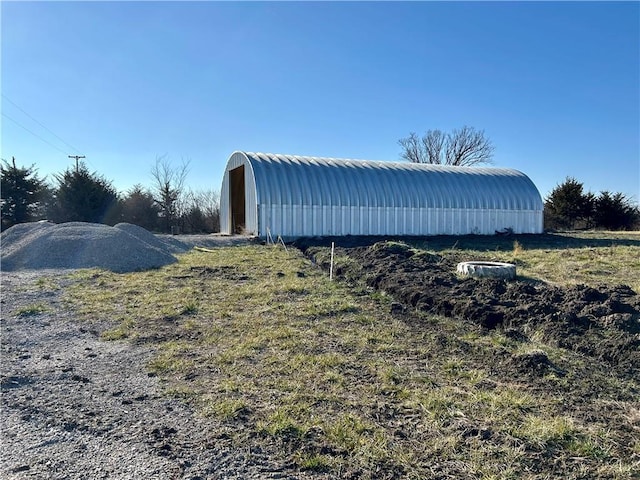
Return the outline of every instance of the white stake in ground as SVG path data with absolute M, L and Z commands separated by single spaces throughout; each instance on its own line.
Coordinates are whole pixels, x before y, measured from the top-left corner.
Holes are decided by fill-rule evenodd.
M 334 254 L 334 242 L 332 242 L 331 247 L 331 251 L 330 270 L 330 281 L 332 281 L 333 276 L 333 272 Z

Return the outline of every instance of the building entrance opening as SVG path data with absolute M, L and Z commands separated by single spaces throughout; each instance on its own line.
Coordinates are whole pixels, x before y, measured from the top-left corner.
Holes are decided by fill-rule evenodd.
M 243 165 L 229 171 L 230 197 L 230 203 L 231 231 L 235 234 L 242 234 L 245 230 L 245 178 L 244 165 Z

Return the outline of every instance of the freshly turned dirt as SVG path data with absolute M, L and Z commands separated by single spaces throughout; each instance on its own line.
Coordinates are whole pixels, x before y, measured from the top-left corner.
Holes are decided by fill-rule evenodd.
M 390 311 L 396 318 L 420 332 L 430 332 L 443 349 L 436 354 L 452 359 L 463 358 L 467 371 L 481 370 L 488 375 L 476 387 L 491 390 L 505 384 L 513 384 L 537 398 L 560 399 L 557 414 L 574 419 L 579 424 L 605 429 L 620 448 L 619 455 L 634 466 L 632 470 L 637 473 L 638 457 L 635 445 L 640 428 L 638 379 L 640 375 L 640 297 L 626 285 L 575 286 L 563 287 L 529 279 L 518 278 L 514 281 L 469 278 L 456 275 L 456 265 L 462 261 L 495 260 L 490 253 L 469 258 L 465 248 L 493 251 L 498 243 L 489 239 L 459 239 L 460 250 L 448 249 L 453 239 L 429 239 L 429 245 L 444 245 L 434 253 L 410 249 L 402 240 L 388 241 L 377 238 L 341 238 L 335 254 L 340 260 L 334 267 L 335 277 L 359 289 L 386 293 L 391 300 Z M 549 453 L 548 445 L 537 451 L 538 446 L 530 443 L 527 448 L 531 457 L 523 461 L 532 478 L 547 478 L 550 472 L 559 478 L 573 478 L 577 465 L 592 462 L 584 471 L 585 478 L 612 478 L 610 473 L 596 474 L 598 460 L 575 457 L 560 459 Z M 329 269 L 331 239 L 307 239 L 296 244 L 313 261 L 325 270 Z M 506 438 L 499 438 L 481 421 L 468 426 L 462 417 L 460 425 L 463 431 L 487 441 L 508 442 Z M 555 245 L 559 248 L 583 246 L 579 239 L 547 238 L 529 238 L 527 244 Z M 458 334 L 468 329 L 469 340 Z M 455 321 L 444 321 L 430 314 L 442 316 Z M 622 472 L 619 478 L 637 478 L 633 474 L 626 476 Z M 446 428 L 457 428 L 457 421 Z
M 462 278 L 455 274 L 457 262 L 469 259 L 455 254 L 415 254 L 414 250 L 397 243 L 380 242 L 372 245 L 338 249 L 337 254 L 346 255 L 355 262 L 347 269 L 337 268 L 335 274 L 348 278 L 363 279 L 369 287 L 389 293 L 401 304 L 396 310 L 415 309 L 425 312 L 476 322 L 486 329 L 502 329 L 506 335 L 526 341 L 531 333 L 536 332 L 546 343 L 600 359 L 624 375 L 640 374 L 640 296 L 626 285 L 601 285 L 596 288 L 580 285 L 565 288 L 545 283 L 526 280 L 514 280 Z M 515 358 L 514 362 L 523 368 L 543 373 L 548 366 L 544 358 Z M 306 245 L 307 254 L 313 257 L 319 249 Z M 328 268 L 326 259 L 320 266 Z

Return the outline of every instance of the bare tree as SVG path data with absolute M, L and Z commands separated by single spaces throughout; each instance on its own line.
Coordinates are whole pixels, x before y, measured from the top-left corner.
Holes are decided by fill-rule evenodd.
M 220 195 L 218 191 L 214 190 L 200 191 L 197 196 L 199 204 L 203 211 L 209 227 L 210 227 L 212 232 L 220 232 Z
M 154 166 L 151 171 L 153 182 L 152 189 L 154 200 L 160 209 L 160 214 L 163 219 L 163 227 L 166 232 L 171 232 L 171 228 L 176 220 L 180 215 L 180 206 L 183 201 L 184 191 L 184 184 L 189 168 L 189 161 L 182 160 L 181 166 L 174 167 L 166 155 L 157 157 Z
M 202 190 L 196 191 L 190 190 L 185 196 L 185 207 L 183 215 L 188 229 L 193 233 L 207 232 L 208 233 L 218 232 L 220 230 L 219 221 L 220 204 L 219 203 L 219 193 L 214 190 Z
M 409 137 L 403 138 L 398 141 L 399 144 L 403 149 L 400 157 L 413 163 L 433 163 L 421 161 L 426 157 L 428 158 L 421 144 L 421 140 L 415 132 L 411 132 Z
M 430 163 L 435 164 L 443 164 L 443 148 L 447 142 L 448 136 L 439 130 L 429 130 L 422 139 L 424 150 Z
M 454 129 L 452 133 L 447 136 L 445 144 L 446 152 L 446 164 L 458 166 L 469 166 L 481 164 L 491 163 L 493 155 L 495 149 L 490 140 L 486 138 L 483 131 L 476 131 L 473 127 L 464 126 L 460 130 Z
M 491 163 L 495 148 L 489 139 L 485 137 L 484 131 L 477 131 L 472 127 L 464 126 L 459 129 L 455 129 L 450 133 L 445 133 L 439 130 L 428 130 L 421 138 L 413 131 L 408 137 L 400 139 L 398 143 L 402 147 L 401 158 L 413 163 L 442 164 L 456 166 L 470 166 Z

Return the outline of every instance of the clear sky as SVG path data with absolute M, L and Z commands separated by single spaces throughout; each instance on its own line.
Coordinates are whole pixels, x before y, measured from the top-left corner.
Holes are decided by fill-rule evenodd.
M 196 190 L 219 190 L 227 158 L 234 150 L 378 160 L 399 160 L 401 137 L 431 129 L 449 130 L 466 125 L 483 130 L 496 146 L 494 166 L 515 168 L 529 175 L 544 197 L 568 176 L 576 177 L 589 191 L 620 191 L 640 200 L 640 2 L 372 2 L 1 2 L 2 159 L 14 157 L 19 166 L 35 165 L 40 175 L 50 177 L 75 164 L 67 155 L 85 155 L 88 168 L 104 176 L 122 193 L 135 184 L 151 185 L 150 171 L 158 156 L 165 155 L 176 165 L 190 159 L 187 186 Z

